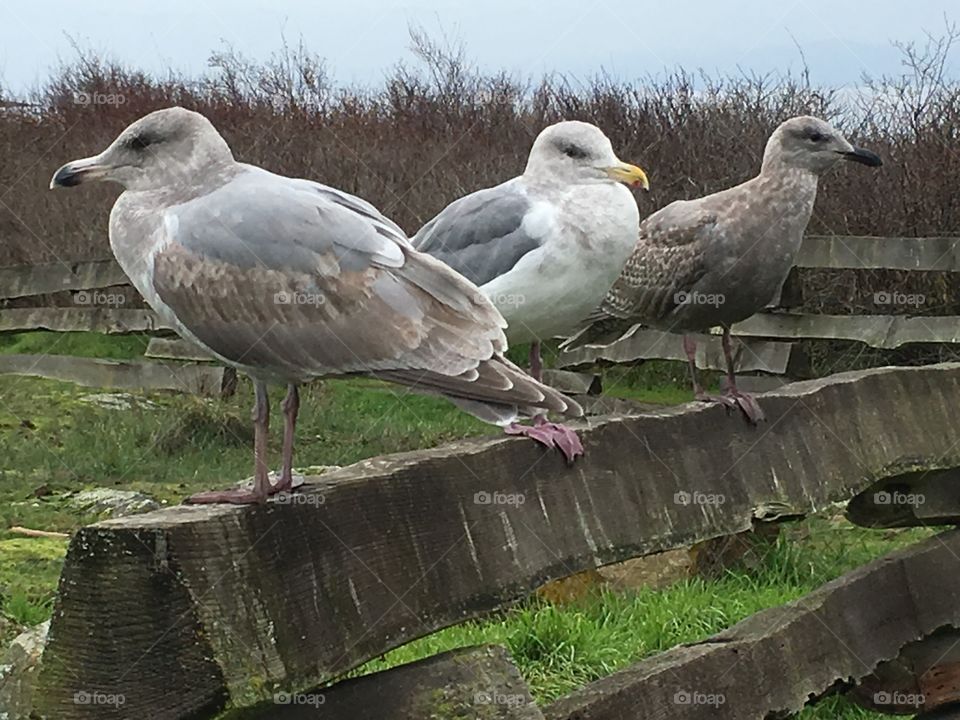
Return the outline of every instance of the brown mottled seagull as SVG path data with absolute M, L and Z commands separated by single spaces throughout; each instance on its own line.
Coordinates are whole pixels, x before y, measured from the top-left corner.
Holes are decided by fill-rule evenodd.
M 611 342 L 638 323 L 668 331 L 695 332 L 721 325 L 728 380 L 721 396 L 706 395 L 698 381 L 695 362 L 695 341 L 688 336 L 683 337 L 696 399 L 738 407 L 752 423 L 764 418 L 755 398 L 737 389 L 730 340 L 730 326 L 755 314 L 772 301 L 793 265 L 814 206 L 819 176 L 843 159 L 877 167 L 882 164 L 878 155 L 850 144 L 831 124 L 814 117 L 800 115 L 783 122 L 767 141 L 759 176 L 737 186 L 694 200 L 672 202 L 642 222 L 634 251 L 599 308 L 589 319 L 587 326 L 561 346 L 567 349 L 583 345 Z
M 235 161 L 228 145 L 205 117 L 180 107 L 153 112 L 130 125 L 99 155 L 65 164 L 54 175 L 50 187 L 70 187 L 89 180 L 113 180 L 124 187 L 110 214 L 110 244 L 119 263 L 149 305 L 183 337 L 203 347 L 226 364 L 247 372 L 254 379 L 255 468 L 253 489 L 214 491 L 192 496 L 191 502 L 255 502 L 292 487 L 292 459 L 299 384 L 315 378 L 350 375 L 372 376 L 445 397 L 484 421 L 506 425 L 523 415 L 552 411 L 573 416 L 583 415 L 579 405 L 533 379 L 503 357 L 505 321 L 477 287 L 433 257 L 415 250 L 403 232 L 366 201 L 312 181 L 285 177 Z M 282 469 L 278 482 L 272 485 L 267 470 L 268 382 L 287 384 Z
M 620 161 L 606 135 L 596 126 L 582 121 L 563 121 L 542 129 L 532 146 L 523 174 L 491 188 L 476 191 L 451 203 L 413 237 L 413 246 L 440 259 L 478 285 L 506 319 L 508 343 L 530 343 L 530 373 L 541 380 L 540 342 L 574 332 L 586 316 L 600 303 L 634 247 L 640 219 L 636 201 L 625 185 L 650 187 L 643 169 Z M 533 426 L 513 425 L 506 432 L 526 435 L 560 448 L 570 460 L 583 452 L 579 439 L 572 430 L 538 416 Z

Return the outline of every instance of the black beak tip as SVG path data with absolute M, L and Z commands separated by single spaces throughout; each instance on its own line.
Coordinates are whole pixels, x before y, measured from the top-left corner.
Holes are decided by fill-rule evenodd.
M 56 171 L 50 183 L 50 189 L 54 189 L 62 187 L 73 187 L 80 184 L 82 174 L 71 169 L 70 165 L 65 165 Z
M 863 148 L 855 147 L 852 151 L 844 154 L 846 159 L 852 161 L 871 167 L 879 167 L 883 165 L 882 159 L 877 154 Z

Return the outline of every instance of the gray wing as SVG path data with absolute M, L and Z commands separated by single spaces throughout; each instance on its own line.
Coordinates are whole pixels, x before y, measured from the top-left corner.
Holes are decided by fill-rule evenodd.
M 542 238 L 531 236 L 524 227 L 523 222 L 532 205 L 521 184 L 515 179 L 495 187 L 481 190 L 459 199 L 448 206 L 422 228 L 413 239 L 413 245 L 419 250 L 438 258 L 479 286 L 509 272 L 523 256 L 542 245 Z
M 707 271 L 704 255 L 713 239 L 718 220 L 717 213 L 706 209 L 696 201 L 675 201 L 641 222 L 637 245 L 599 308 L 586 320 L 584 328 L 561 346 L 567 351 L 586 344 L 611 343 L 638 323 L 656 325 L 683 303 L 684 295 L 693 289 Z
M 413 251 L 399 230 L 367 204 L 341 193 L 332 199 L 328 187 L 249 170 L 203 198 L 168 209 L 164 222 L 169 240 L 154 257 L 154 285 L 159 297 L 196 338 L 219 356 L 271 376 L 291 380 L 356 373 L 372 374 L 429 391 L 500 406 L 537 407 L 574 412 L 580 408 L 496 360 L 506 347 L 502 317 L 476 287 L 432 257 Z

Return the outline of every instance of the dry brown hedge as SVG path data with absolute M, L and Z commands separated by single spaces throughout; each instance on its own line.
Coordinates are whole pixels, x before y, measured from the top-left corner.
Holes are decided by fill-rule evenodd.
M 797 77 L 710 78 L 680 73 L 656 80 L 622 83 L 599 77 L 586 87 L 552 76 L 533 83 L 475 72 L 460 52 L 443 52 L 421 36 L 416 41 L 425 69 L 414 71 L 399 65 L 378 89 L 338 88 L 328 80 L 322 63 L 302 48 L 285 49 L 266 64 L 254 65 L 232 51 L 213 56 L 214 69 L 206 78 L 153 77 L 83 54 L 30 96 L 31 107 L 0 109 L 0 265 L 107 258 L 106 217 L 116 189 L 90 186 L 71 192 L 48 192 L 52 172 L 65 161 L 98 152 L 128 123 L 151 110 L 178 103 L 206 114 L 228 139 L 238 158 L 284 174 L 314 178 L 369 199 L 411 233 L 454 198 L 521 172 L 531 141 L 542 127 L 565 117 L 594 121 L 610 136 L 620 156 L 648 168 L 654 189 L 639 200 L 644 215 L 675 199 L 695 197 L 741 181 L 756 172 L 767 135 L 778 122 L 791 115 L 810 112 L 839 122 L 851 139 L 880 153 L 887 162 L 879 172 L 860 167 L 841 167 L 823 182 L 810 232 L 896 236 L 960 235 L 957 181 L 960 176 L 960 87 L 946 80 L 935 60 L 949 51 L 951 37 L 920 52 L 907 49 L 909 76 L 871 81 L 871 100 L 843 98 Z M 941 273 L 915 279 L 892 273 L 809 273 L 806 282 L 820 310 L 851 311 L 875 289 L 917 283 L 932 296 L 926 311 L 955 312 L 957 282 Z

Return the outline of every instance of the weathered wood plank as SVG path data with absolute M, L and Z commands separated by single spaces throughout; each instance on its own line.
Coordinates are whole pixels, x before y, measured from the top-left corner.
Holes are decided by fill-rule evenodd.
M 585 346 L 560 354 L 559 361 L 560 367 L 573 367 L 592 364 L 600 360 L 616 363 L 625 363 L 640 360 L 659 359 L 687 361 L 682 348 L 682 335 L 637 327 L 625 337 L 607 346 Z M 786 372 L 791 350 L 791 343 L 747 340 L 741 340 L 737 352 L 737 368 L 739 372 L 760 371 L 779 374 Z M 697 353 L 697 364 L 701 369 L 726 370 L 726 366 L 719 335 L 694 335 L 698 342 Z
M 931 634 L 943 626 L 960 624 L 960 533 L 955 530 L 887 556 L 847 574 L 795 602 L 754 615 L 703 642 L 669 650 L 598 681 L 544 708 L 546 720 L 633 720 L 642 707 L 643 717 L 674 720 L 761 720 L 799 711 L 809 699 L 821 696 L 840 682 L 869 676 L 880 663 L 896 657 L 904 646 Z
M 161 321 L 150 309 L 124 309 L 108 307 L 77 307 L 73 308 L 16 308 L 0 309 L 0 332 L 14 332 L 36 330 L 47 330 L 63 332 L 80 331 L 97 332 L 107 334 L 123 334 L 135 332 L 150 332 L 165 331 L 172 332 L 172 328 Z
M 68 290 L 88 290 L 129 284 L 129 280 L 115 261 L 110 260 L 68 263 L 52 263 L 27 266 L 0 267 L 0 299 L 8 299 L 48 294 Z
M 740 343 L 738 354 L 738 372 L 759 371 L 782 375 L 787 371 L 792 344 L 783 340 L 818 339 L 856 340 L 880 349 L 894 349 L 908 343 L 960 343 L 960 316 L 846 316 L 777 312 L 763 312 L 735 325 L 732 329 Z M 681 336 L 638 327 L 623 338 L 607 346 L 586 346 L 560 354 L 559 363 L 562 367 L 579 367 L 601 361 L 627 363 L 645 359 L 686 360 L 681 344 Z M 698 335 L 698 368 L 720 370 L 725 369 L 719 337 L 714 335 Z
M 758 314 L 732 327 L 733 334 L 744 337 L 780 339 L 829 339 L 859 341 L 876 348 L 893 349 L 908 343 L 960 343 L 960 316 L 845 316 L 771 312 Z
M 847 516 L 852 522 L 868 527 L 883 528 L 931 525 L 960 524 L 960 469 L 951 468 L 944 470 L 917 470 L 882 479 L 853 498 L 847 506 Z
M 796 267 L 823 268 L 922 270 L 933 271 L 960 271 L 960 237 L 884 237 L 862 236 L 805 236 L 796 261 Z
M 507 650 L 501 646 L 484 646 L 459 649 L 439 654 L 423 660 L 302 693 L 276 693 L 272 702 L 256 709 L 231 715 L 231 720 L 542 720 L 542 715 Z
M 784 376 L 756 375 L 758 376 L 740 376 L 737 380 L 737 384 L 739 389 L 746 392 L 757 394 L 771 391 L 790 383 L 790 379 Z
M 215 361 L 213 357 L 202 348 L 187 340 L 179 338 L 154 337 L 149 340 L 147 348 L 144 353 L 145 357 L 160 359 L 204 362 Z
M 930 713 L 937 709 L 960 704 L 960 630 L 946 628 L 922 640 L 911 643 L 902 648 L 897 658 L 881 663 L 871 675 L 863 679 L 847 694 L 848 698 L 869 709 L 888 714 L 913 714 L 919 711 Z
M 15 375 L 37 377 L 73 383 L 88 387 L 142 390 L 172 390 L 185 393 L 212 396 L 220 396 L 225 390 L 225 369 L 221 367 L 191 364 L 133 361 L 120 361 L 59 355 L 0 355 L 0 375 Z
M 73 539 L 64 569 L 40 681 L 47 714 L 66 720 L 92 717 L 71 700 L 78 686 L 125 694 L 125 715 L 147 714 L 156 720 L 189 717 L 202 705 L 227 697 L 242 705 L 271 696 L 275 689 L 310 688 L 400 644 L 511 603 L 547 581 L 593 567 L 749 530 L 756 518 L 803 514 L 856 494 L 880 478 L 909 470 L 960 467 L 960 445 L 956 441 L 956 409 L 960 399 L 960 364 L 914 368 L 882 368 L 794 384 L 759 399 L 770 421 L 758 429 L 714 406 L 692 405 L 636 417 L 596 421 L 581 433 L 588 455 L 573 467 L 529 441 L 512 438 L 467 441 L 440 448 L 369 460 L 309 482 L 302 492 L 256 507 L 184 507 L 101 523 L 81 530 Z M 169 638 L 173 624 L 185 655 L 207 658 L 216 672 L 193 673 L 184 681 L 174 647 L 153 648 L 158 638 Z M 195 601 L 174 625 L 167 608 L 185 594 Z
M 635 415 L 647 412 L 657 412 L 665 409 L 665 405 L 637 401 L 632 399 L 615 397 L 608 395 L 573 395 L 572 397 L 580 404 L 587 416 L 608 415 Z

